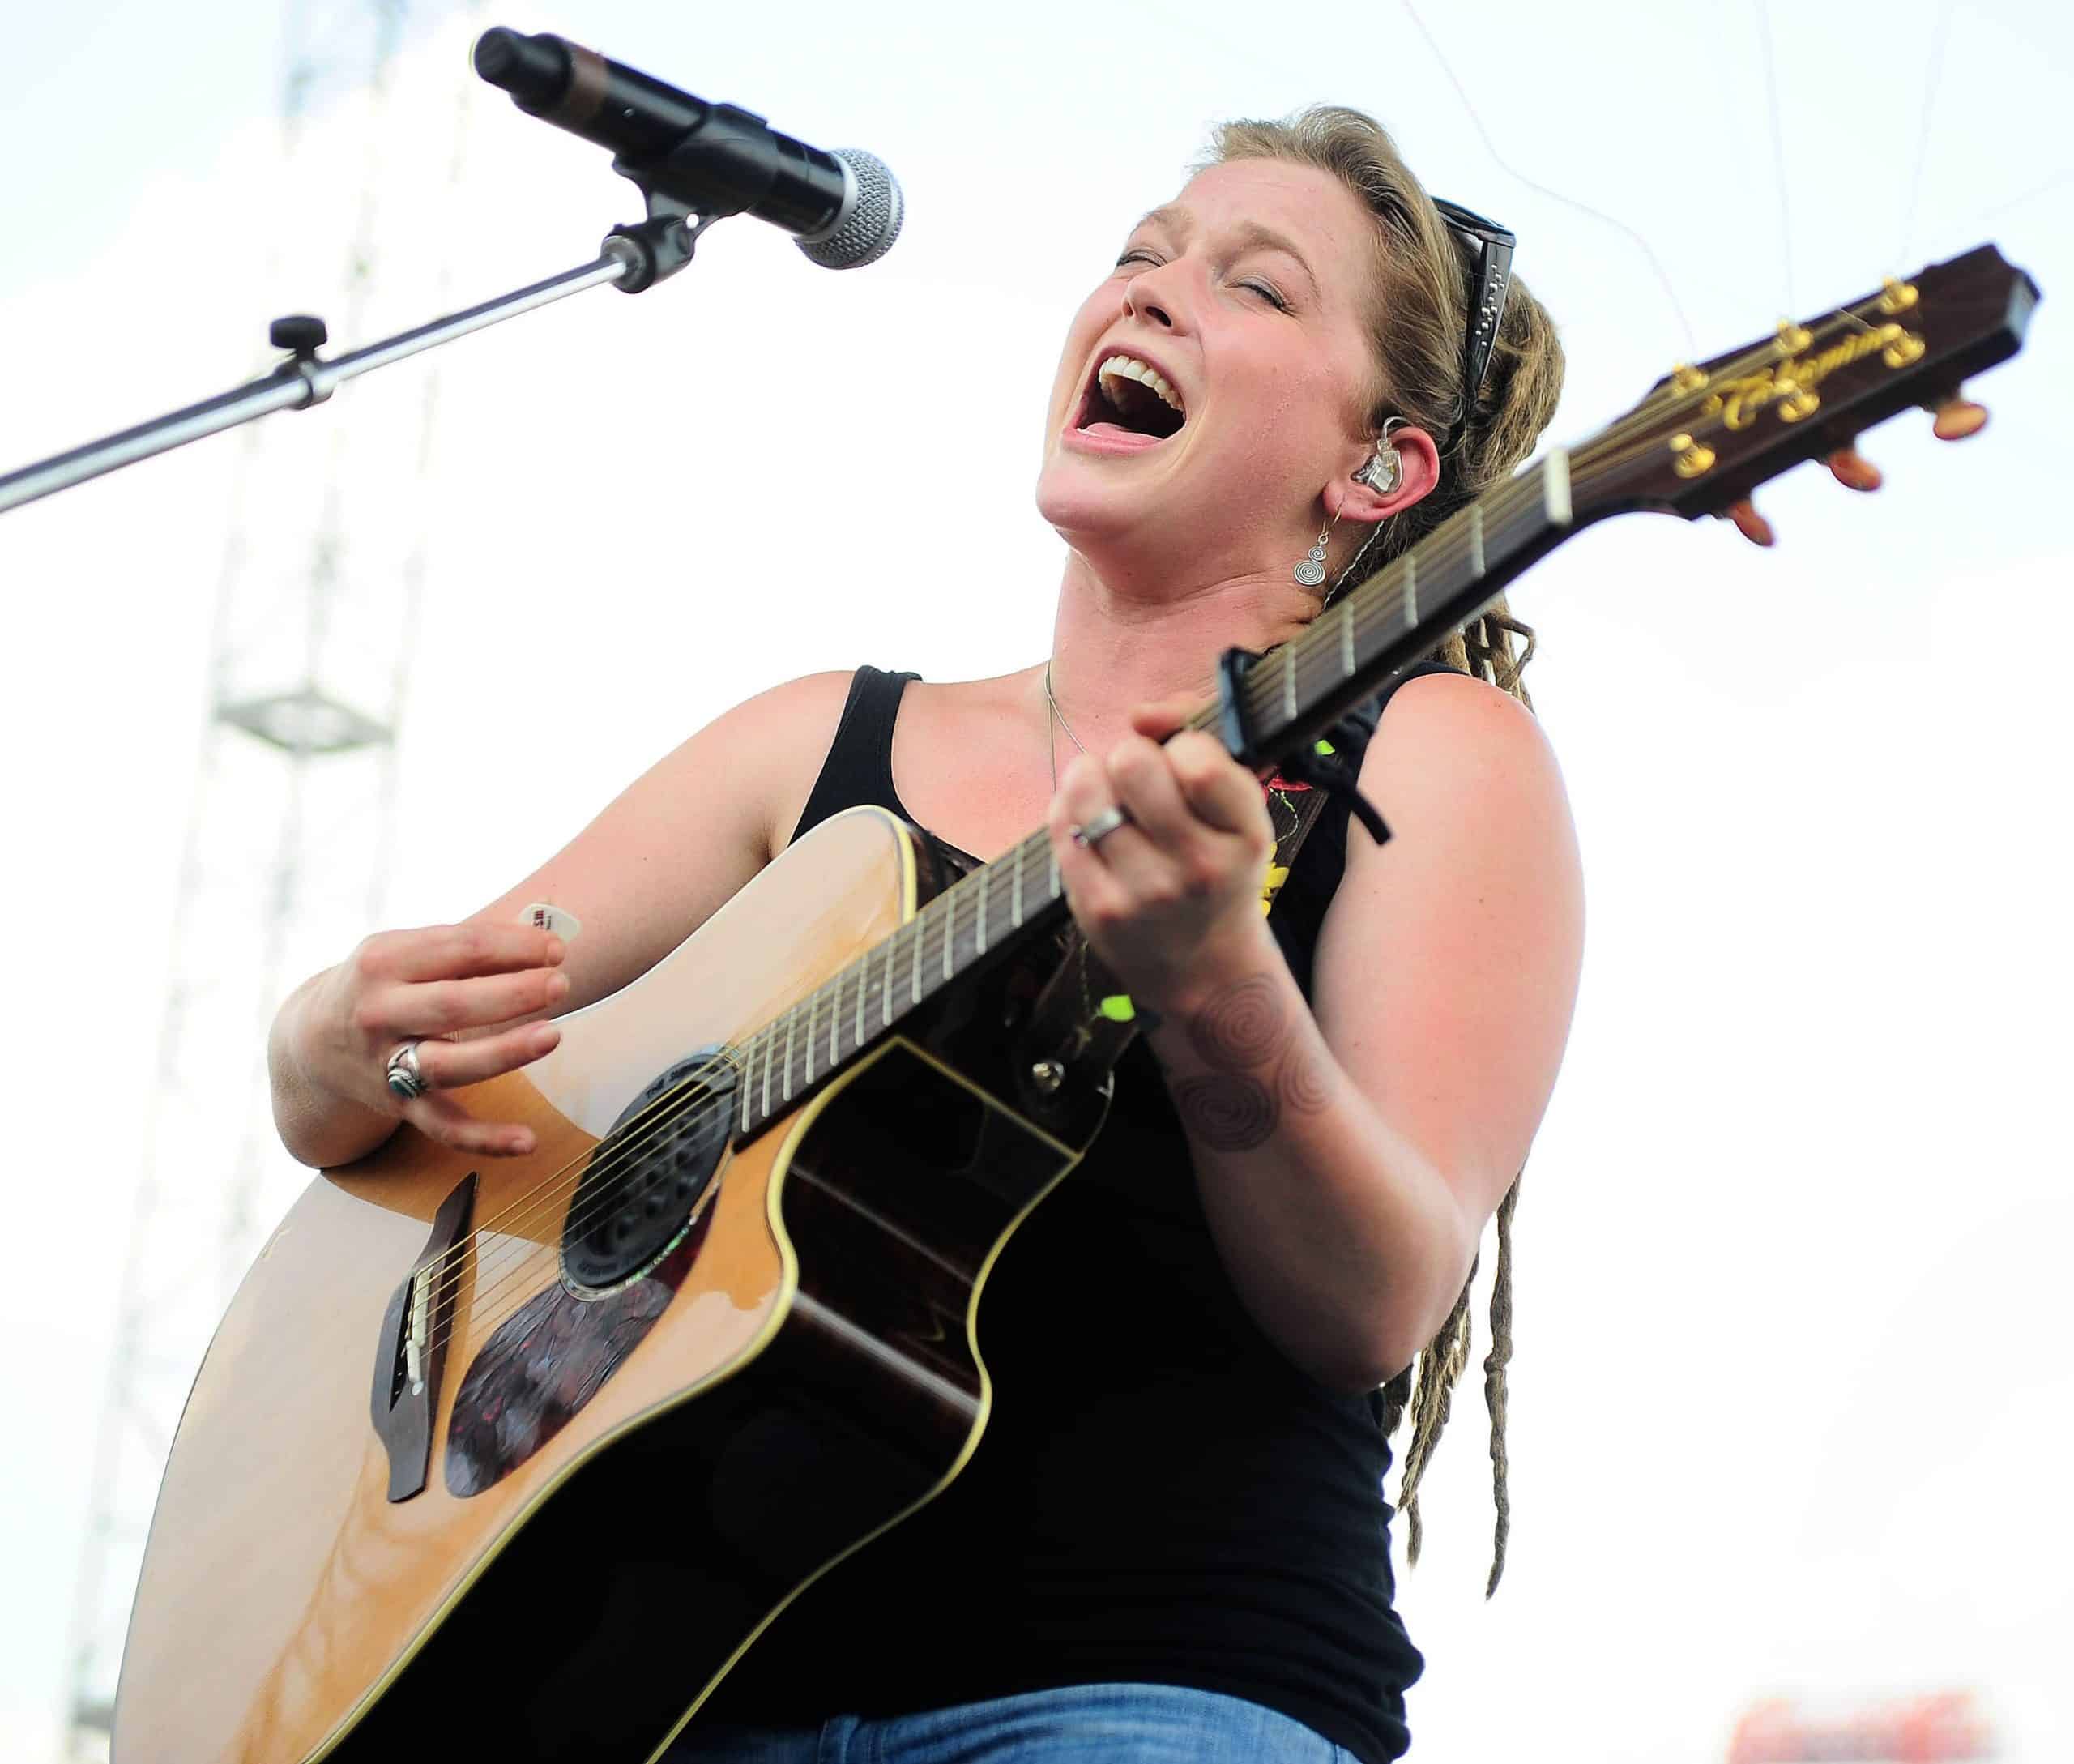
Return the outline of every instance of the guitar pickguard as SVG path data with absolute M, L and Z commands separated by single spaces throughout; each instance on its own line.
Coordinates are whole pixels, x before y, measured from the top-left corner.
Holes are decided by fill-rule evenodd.
M 450 1493 L 463 1498 L 482 1493 L 533 1455 L 583 1408 L 654 1327 L 693 1264 L 711 1215 L 706 1211 L 693 1219 L 680 1243 L 649 1272 L 600 1297 L 580 1298 L 558 1283 L 537 1294 L 503 1322 L 476 1355 L 457 1391 L 449 1429 L 444 1476 Z

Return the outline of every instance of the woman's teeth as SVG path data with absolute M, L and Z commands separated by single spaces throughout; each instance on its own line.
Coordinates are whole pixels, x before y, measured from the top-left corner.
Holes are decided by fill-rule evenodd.
M 1149 388 L 1177 414 L 1184 414 L 1183 403 L 1175 389 L 1158 370 L 1132 357 L 1119 354 L 1104 361 L 1098 369 L 1097 380 L 1104 395 L 1112 404 L 1118 403 L 1112 387 L 1102 383 L 1117 378 L 1135 380 Z

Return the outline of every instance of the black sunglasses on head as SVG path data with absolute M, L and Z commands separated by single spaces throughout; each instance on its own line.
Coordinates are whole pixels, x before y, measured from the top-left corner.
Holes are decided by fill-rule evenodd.
M 1512 231 L 1453 202 L 1436 198 L 1434 205 L 1454 233 L 1470 245 L 1475 254 L 1472 269 L 1464 360 L 1464 423 L 1485 376 L 1510 287 L 1510 267 L 1517 241 Z

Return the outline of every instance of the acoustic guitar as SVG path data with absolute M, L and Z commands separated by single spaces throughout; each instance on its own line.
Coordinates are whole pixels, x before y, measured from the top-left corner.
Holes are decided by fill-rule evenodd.
M 315 1177 L 260 1251 L 205 1356 L 169 1456 L 134 1605 L 115 1714 L 121 1764 L 303 1764 L 322 1758 L 652 1759 L 786 1603 L 830 1564 L 934 1497 L 960 1472 L 987 1421 L 992 1394 L 975 1319 L 988 1270 L 1018 1224 L 1071 1169 L 1103 1123 L 1116 1049 L 1060 1007 L 1061 884 L 1043 831 L 962 878 L 944 874 L 915 831 L 886 812 L 859 808 L 812 831 L 640 980 L 569 1017 L 552 1054 L 480 1087 L 482 1113 L 532 1126 L 538 1150 L 523 1160 L 472 1160 L 404 1128 L 363 1161 Z M 1270 654 L 1227 657 L 1221 698 L 1199 720 L 1261 769 L 1297 753 L 1570 534 L 1616 511 L 1723 512 L 1765 480 L 1913 404 L 1954 409 L 1961 380 L 2018 349 L 2038 289 L 1985 246 L 1709 361 L 1678 368 L 1622 418 L 1574 451 L 1554 451 L 1464 509 Z

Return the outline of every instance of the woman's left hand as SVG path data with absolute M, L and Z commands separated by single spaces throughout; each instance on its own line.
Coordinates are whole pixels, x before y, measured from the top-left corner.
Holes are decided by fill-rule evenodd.
M 1051 805 L 1048 828 L 1070 908 L 1095 951 L 1142 1006 L 1163 1012 L 1184 1007 L 1188 995 L 1235 967 L 1256 966 L 1268 937 L 1259 902 L 1274 838 L 1259 782 L 1204 731 L 1184 731 L 1162 745 L 1160 738 L 1184 726 L 1200 702 L 1177 698 L 1140 707 L 1131 714 L 1134 733 L 1118 742 L 1103 759 L 1083 754 L 1066 770 Z M 1093 844 L 1082 844 L 1073 835 L 1116 806 L 1130 818 Z

